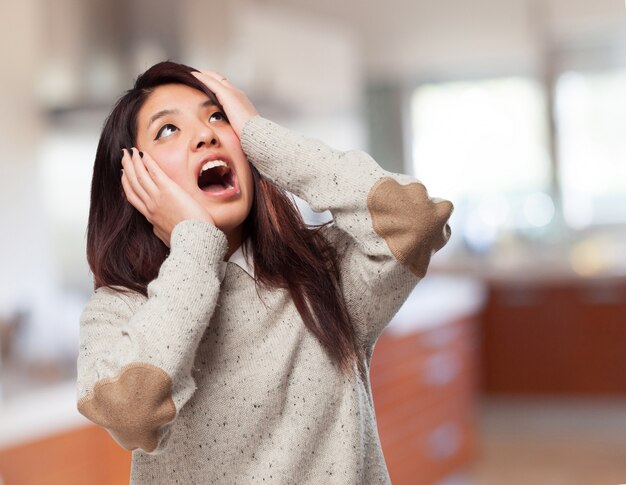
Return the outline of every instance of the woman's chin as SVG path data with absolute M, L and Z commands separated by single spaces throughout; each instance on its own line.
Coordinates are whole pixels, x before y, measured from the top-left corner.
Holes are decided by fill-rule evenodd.
M 228 234 L 228 233 L 239 229 L 247 217 L 250 210 L 242 199 L 236 204 L 229 204 L 209 205 L 205 204 L 204 206 L 211 216 L 217 228 Z
M 231 217 L 223 218 L 216 215 L 211 214 L 212 218 L 213 216 L 214 225 L 223 232 L 230 238 L 234 234 L 240 233 L 243 221 L 238 218 L 236 220 L 232 219 L 232 214 L 229 214 Z

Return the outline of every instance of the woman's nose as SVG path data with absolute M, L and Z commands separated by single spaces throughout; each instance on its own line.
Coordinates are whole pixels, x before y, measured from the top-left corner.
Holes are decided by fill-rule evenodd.
M 192 149 L 196 150 L 204 147 L 211 146 L 215 146 L 219 145 L 219 140 L 214 130 L 209 127 L 205 125 L 199 128 L 192 141 Z

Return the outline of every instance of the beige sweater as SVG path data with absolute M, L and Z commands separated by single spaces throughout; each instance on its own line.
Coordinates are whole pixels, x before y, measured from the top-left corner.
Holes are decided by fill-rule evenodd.
M 148 288 L 148 298 L 133 292 L 125 293 L 104 287 L 96 289 L 81 315 L 77 387 L 78 411 L 107 430 L 120 446 L 132 451 L 131 484 L 385 484 L 390 482 L 379 439 L 369 380 L 342 375 L 301 320 L 287 290 L 255 290 L 254 267 L 235 254 L 224 263 L 227 246 L 225 234 L 207 222 L 181 221 L 171 233 L 171 252 Z M 245 123 L 241 139 L 244 152 L 262 174 L 308 202 L 315 211 L 331 210 L 334 221 L 323 232 L 340 253 L 343 291 L 359 343 L 365 350 L 367 369 L 378 336 L 426 271 L 432 253 L 444 245 L 450 233 L 447 221 L 453 208 L 449 202 L 430 199 L 423 185 L 411 177 L 385 172 L 366 152 L 339 152 L 258 116 Z

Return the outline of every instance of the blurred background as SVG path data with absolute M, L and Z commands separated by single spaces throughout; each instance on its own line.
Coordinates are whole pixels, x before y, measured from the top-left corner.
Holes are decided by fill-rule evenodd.
M 263 116 L 341 149 L 363 148 L 389 171 L 412 174 L 425 183 L 431 195 L 454 201 L 451 242 L 435 256 L 429 272 L 383 334 L 376 347 L 371 373 L 379 430 L 393 484 L 626 484 L 626 6 L 622 0 L 385 0 L 180 0 L 28 0 L 2 3 L 0 127 L 0 484 L 128 484 L 129 455 L 76 411 L 75 388 L 79 315 L 93 287 L 85 256 L 85 239 L 92 165 L 100 129 L 116 98 L 150 65 L 166 58 L 221 72 L 246 91 Z

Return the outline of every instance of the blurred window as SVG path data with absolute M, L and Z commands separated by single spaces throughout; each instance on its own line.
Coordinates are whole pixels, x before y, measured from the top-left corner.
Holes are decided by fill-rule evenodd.
M 581 229 L 590 225 L 626 223 L 626 138 L 625 134 L 626 120 L 626 68 L 600 71 L 568 71 L 561 74 L 557 81 L 555 113 L 558 129 L 559 172 L 563 201 L 564 218 L 572 228 Z
M 456 227 L 461 227 L 465 241 L 476 250 L 487 250 L 503 231 L 536 231 L 547 227 L 554 215 L 554 205 L 550 195 L 551 165 L 549 156 L 545 93 L 539 82 L 529 78 L 512 77 L 462 82 L 452 82 L 422 85 L 414 91 L 411 106 L 413 141 L 413 166 L 415 175 L 427 185 L 429 192 L 452 200 L 455 204 Z

